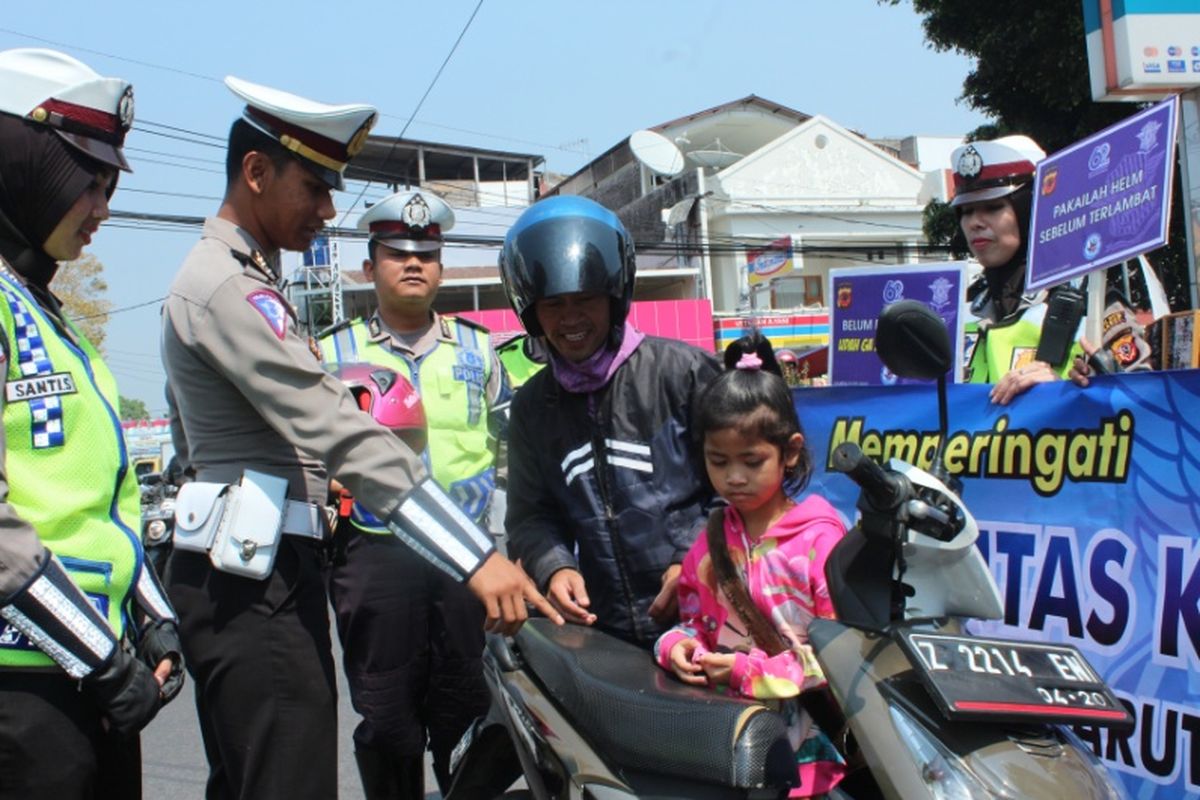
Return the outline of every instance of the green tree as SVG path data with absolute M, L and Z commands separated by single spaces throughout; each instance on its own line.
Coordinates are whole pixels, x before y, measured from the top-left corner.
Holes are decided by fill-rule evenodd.
M 936 50 L 957 52 L 974 59 L 974 67 L 964 80 L 961 100 L 992 118 L 993 122 L 967 134 L 967 139 L 990 138 L 1012 132 L 1032 136 L 1049 154 L 1135 113 L 1142 107 L 1131 103 L 1099 103 L 1092 101 L 1080 0 L 1008 0 L 1004 2 L 980 2 L 976 0 L 909 0 L 920 16 L 928 44 Z M 1151 256 L 1175 309 L 1190 305 L 1185 234 L 1183 227 L 1182 195 L 1176 190 L 1169 234 L 1172 243 Z M 942 203 L 939 208 L 926 209 L 924 230 L 932 243 L 946 244 L 947 219 L 953 220 L 953 212 Z M 903 0 L 877 0 L 882 4 L 900 5 Z M 1177 173 L 1174 185 L 1182 185 Z
M 106 332 L 105 327 L 113 304 L 104 296 L 108 288 L 103 276 L 104 265 L 94 256 L 89 254 L 71 262 L 62 263 L 55 275 L 51 288 L 62 302 L 64 314 L 75 323 L 92 344 L 102 351 Z
M 150 420 L 150 415 L 144 402 L 139 399 L 119 396 L 119 411 L 121 419 L 125 421 Z
M 922 212 L 922 228 L 927 239 L 931 244 L 950 247 L 953 257 L 957 259 L 966 258 L 969 252 L 955 213 L 949 204 L 935 198 L 929 202 Z

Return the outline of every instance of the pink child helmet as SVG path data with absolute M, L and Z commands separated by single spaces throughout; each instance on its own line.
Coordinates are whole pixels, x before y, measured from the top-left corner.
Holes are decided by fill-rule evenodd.
M 392 430 L 413 450 L 419 454 L 425 449 L 427 441 L 427 422 L 421 398 L 410 382 L 403 376 L 391 368 L 369 363 L 349 363 L 332 366 L 329 372 L 348 387 L 360 408 L 382 425 Z

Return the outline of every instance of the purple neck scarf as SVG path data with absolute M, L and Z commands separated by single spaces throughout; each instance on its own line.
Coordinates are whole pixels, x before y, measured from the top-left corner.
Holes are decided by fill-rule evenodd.
M 615 351 L 609 343 L 603 346 L 590 356 L 578 363 L 567 360 L 551 349 L 550 363 L 557 381 L 566 391 L 580 394 L 593 392 L 606 385 L 618 369 L 629 357 L 643 340 L 646 335 L 634 328 L 630 321 L 626 319 L 620 346 Z

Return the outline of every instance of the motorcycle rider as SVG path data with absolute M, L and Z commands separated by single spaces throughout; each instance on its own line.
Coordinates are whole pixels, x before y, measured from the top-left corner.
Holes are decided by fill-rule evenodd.
M 713 498 L 689 439 L 695 397 L 721 371 L 715 357 L 687 343 L 644 335 L 628 321 L 636 268 L 633 243 L 617 215 L 588 199 L 565 195 L 542 200 L 524 212 L 508 232 L 500 258 L 501 277 L 511 304 L 530 336 L 545 336 L 550 365 L 531 377 L 514 398 L 509 433 L 509 480 L 506 522 L 511 556 L 518 558 L 568 620 L 597 627 L 647 649 L 676 617 L 675 587 L 682 562 Z
M 119 172 L 130 170 L 121 148 L 133 116 L 132 87 L 121 79 L 103 77 L 76 59 L 48 49 L 17 49 L 0 53 L 0 356 L 5 386 L 0 452 L 0 682 L 0 796 L 28 798 L 92 797 L 135 798 L 142 796 L 138 732 L 181 687 L 182 665 L 174 612 L 144 554 L 140 543 L 139 492 L 117 415 L 118 387 L 97 350 L 67 318 L 49 286 L 61 263 L 77 259 L 105 218 Z

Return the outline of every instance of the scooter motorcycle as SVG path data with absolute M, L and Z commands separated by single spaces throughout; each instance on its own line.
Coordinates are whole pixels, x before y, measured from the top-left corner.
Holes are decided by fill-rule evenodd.
M 826 571 L 838 621 L 813 620 L 809 640 L 828 680 L 832 702 L 806 705 L 846 757 L 852 771 L 829 797 L 896 800 L 978 798 L 1121 798 L 1121 788 L 1065 725 L 1079 724 L 1131 729 L 1134 720 L 1074 647 L 971 637 L 963 632 L 966 618 L 1001 619 L 1000 593 L 975 543 L 979 530 L 948 478 L 893 461 L 885 470 L 849 444 L 835 452 L 835 465 L 862 486 L 861 519 L 831 554 Z M 660 798 L 776 798 L 786 796 L 797 776 L 782 717 L 764 705 L 685 686 L 656 666 L 646 652 L 592 629 L 532 618 L 512 639 L 490 636 L 484 656 L 485 674 L 494 701 L 490 714 L 467 732 L 451 760 L 455 778 L 446 800 L 479 800 L 498 796 L 519 776 L 528 788 L 513 794 L 538 800 Z M 895 374 L 938 380 L 939 418 L 946 437 L 945 375 L 953 358 L 945 325 L 925 305 L 905 302 L 889 307 L 879 321 L 876 338 L 881 357 Z
M 162 473 L 155 472 L 146 474 L 139 479 L 140 491 L 142 543 L 147 559 L 151 561 L 159 575 L 162 575 L 166 560 L 172 548 L 174 525 L 175 497 L 178 491 L 176 486 L 165 478 Z
M 647 652 L 597 630 L 577 625 L 556 626 L 540 618 L 529 620 L 512 640 L 490 634 L 484 654 L 485 677 L 493 698 L 492 712 L 469 730 L 452 755 L 453 782 L 445 800 L 483 800 L 501 795 L 514 780 L 523 777 L 527 788 L 503 796 L 542 799 L 624 800 L 631 798 L 763 799 L 784 797 L 797 776 L 783 718 L 760 703 L 725 697 L 684 685 L 656 666 Z

